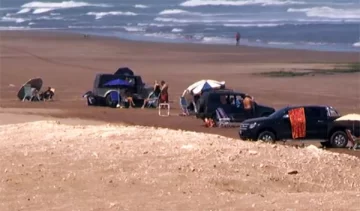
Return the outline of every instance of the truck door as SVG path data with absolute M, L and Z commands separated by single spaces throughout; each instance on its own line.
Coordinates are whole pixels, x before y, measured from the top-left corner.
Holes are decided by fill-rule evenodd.
M 306 139 L 325 139 L 327 134 L 327 128 L 328 124 L 327 119 L 327 112 L 325 108 L 321 107 L 305 107 L 306 125 Z
M 242 97 L 239 95 L 229 95 L 229 99 L 231 107 L 231 114 L 234 119 L 234 121 L 238 122 L 242 122 L 243 121 L 247 118 L 243 105 L 242 101 Z
M 283 139 L 292 139 L 292 129 L 290 120 L 287 109 L 283 111 L 285 112 L 283 113 L 278 117 L 277 118 L 275 126 L 276 127 L 276 131 L 278 131 L 278 138 Z

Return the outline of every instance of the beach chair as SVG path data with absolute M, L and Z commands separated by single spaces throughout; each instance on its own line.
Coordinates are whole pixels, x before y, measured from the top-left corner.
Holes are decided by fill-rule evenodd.
M 161 95 L 157 95 L 153 93 L 155 92 L 151 92 L 148 96 L 146 100 L 147 100 L 147 102 L 144 107 L 149 108 L 157 108 L 159 103 L 159 96 Z
M 348 139 L 352 144 L 352 147 L 349 148 L 352 149 L 356 150 L 358 147 L 359 145 L 360 147 L 360 137 L 358 138 L 353 135 L 352 135 L 351 131 L 347 129 L 346 132 Z
M 31 85 L 30 84 L 26 84 L 25 86 L 24 84 L 24 96 L 22 100 L 23 101 L 27 100 L 29 101 L 33 101 L 35 97 L 39 102 L 40 98 L 38 94 L 36 89 L 31 87 Z
M 216 109 L 216 125 L 219 127 L 235 127 L 240 126 L 240 123 L 238 122 L 233 122 L 231 117 L 228 116 L 226 112 L 225 112 L 223 108 L 220 107 Z
M 190 115 L 190 113 L 187 107 L 188 105 L 187 106 L 187 102 L 185 98 L 186 97 L 180 97 L 180 101 L 179 101 L 180 103 L 180 107 L 182 111 L 183 112 L 179 115 L 186 116 Z
M 29 84 L 27 84 L 23 86 L 24 88 L 24 96 L 22 100 L 23 101 L 27 100 L 31 101 L 32 97 L 33 97 L 32 94 L 31 85 Z

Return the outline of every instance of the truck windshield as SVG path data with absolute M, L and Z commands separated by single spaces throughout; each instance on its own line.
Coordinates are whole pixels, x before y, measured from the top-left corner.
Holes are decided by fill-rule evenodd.
M 283 108 L 279 110 L 276 111 L 270 115 L 268 116 L 271 118 L 280 118 L 286 114 L 287 114 L 288 108 L 286 107 L 284 108 Z
M 331 117 L 336 117 L 340 116 L 339 112 L 337 112 L 334 108 L 330 107 L 328 107 L 327 111 L 328 109 L 328 116 Z

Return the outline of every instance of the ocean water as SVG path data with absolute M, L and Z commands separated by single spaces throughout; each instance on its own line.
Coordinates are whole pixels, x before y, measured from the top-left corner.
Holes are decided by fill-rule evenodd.
M 360 0 L 354 0 L 82 0 L 67 1 L 55 0 L 40 1 L 18 0 L 0 0 L 0 30 L 53 30 L 77 32 L 116 37 L 127 39 L 163 42 L 188 42 L 210 44 L 235 44 L 235 32 L 241 32 L 241 45 L 289 48 L 338 51 L 360 51 Z

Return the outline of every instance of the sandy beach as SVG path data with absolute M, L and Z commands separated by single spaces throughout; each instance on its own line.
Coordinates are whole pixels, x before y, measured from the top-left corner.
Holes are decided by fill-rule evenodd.
M 253 95 L 259 103 L 279 108 L 287 105 L 302 104 L 324 104 L 333 106 L 342 114 L 360 112 L 360 73 L 319 75 L 315 74 L 298 77 L 267 77 L 258 73 L 277 71 L 298 71 L 331 69 L 338 65 L 359 62 L 359 53 L 348 53 L 273 49 L 236 46 L 153 43 L 138 42 L 91 36 L 88 40 L 78 34 L 42 32 L 8 32 L 0 31 L 0 146 L 1 158 L 0 174 L 1 178 L 0 191 L 8 194 L 0 194 L 0 210 L 256 210 L 356 210 L 360 192 L 359 173 L 359 153 L 346 150 L 331 152 L 319 149 L 311 145 L 302 149 L 289 146 L 245 142 L 238 140 L 237 129 L 205 128 L 200 120 L 190 117 L 179 117 L 179 97 L 186 87 L 197 80 L 206 78 L 226 81 L 228 87 Z M 91 89 L 95 73 L 111 73 L 123 66 L 128 66 L 150 84 L 155 80 L 165 80 L 169 85 L 172 115 L 166 118 L 158 116 L 156 110 L 95 108 L 86 107 L 82 94 Z M 33 77 L 42 77 L 45 87 L 52 86 L 56 88 L 55 102 L 20 102 L 16 97 L 17 91 L 24 82 Z M 287 174 L 292 170 L 297 170 L 297 174 Z

